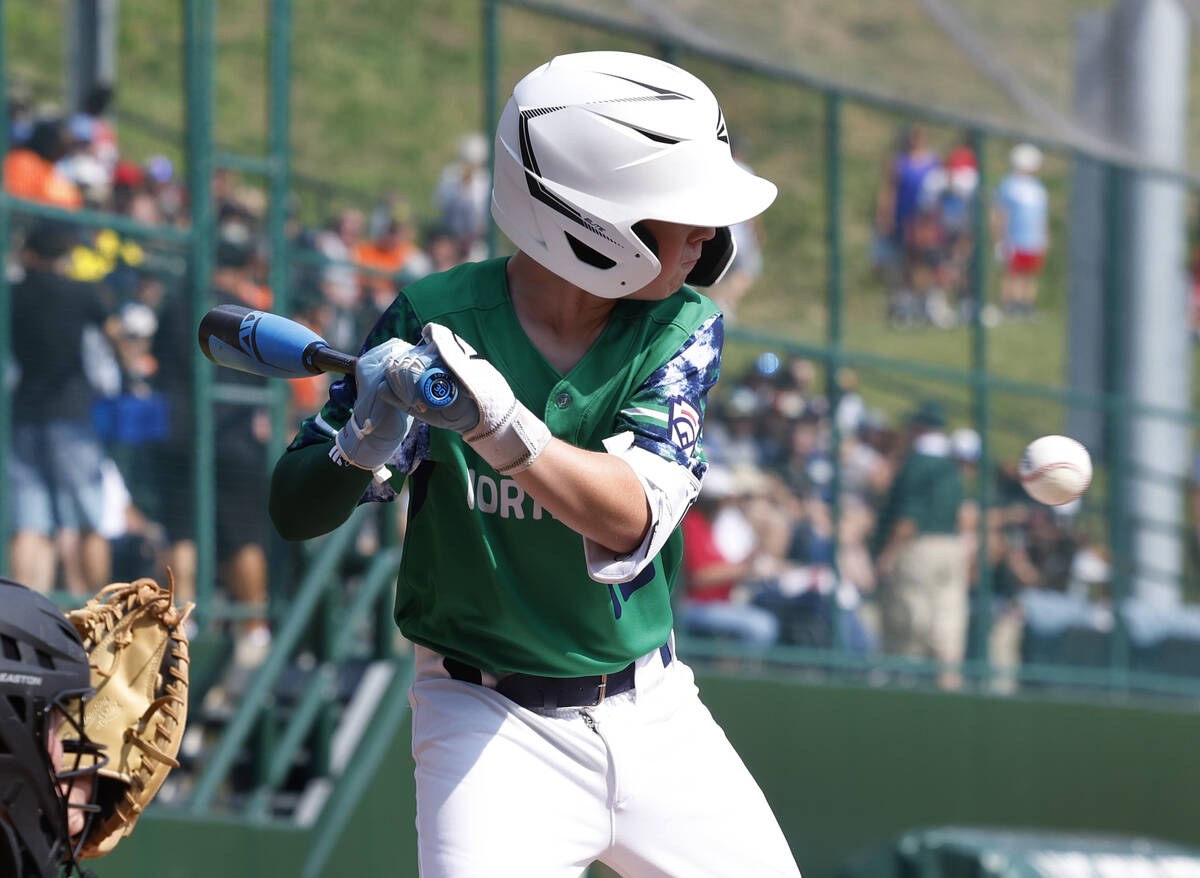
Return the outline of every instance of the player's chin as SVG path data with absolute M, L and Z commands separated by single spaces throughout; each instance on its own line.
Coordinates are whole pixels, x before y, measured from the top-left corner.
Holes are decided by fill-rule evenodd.
M 655 284 L 623 297 L 630 300 L 647 301 L 661 301 L 671 296 L 678 288 L 670 289 Z
M 682 287 L 686 280 L 687 271 L 680 271 L 670 278 L 665 279 L 661 276 L 637 291 L 624 297 L 631 300 L 654 301 L 660 301 L 670 297 Z

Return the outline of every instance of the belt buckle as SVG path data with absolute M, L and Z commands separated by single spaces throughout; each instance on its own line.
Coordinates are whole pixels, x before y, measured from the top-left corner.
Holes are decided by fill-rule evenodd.
M 596 701 L 589 706 L 599 706 L 605 698 L 608 674 L 606 673 L 600 676 L 600 680 L 598 688 L 598 695 Z

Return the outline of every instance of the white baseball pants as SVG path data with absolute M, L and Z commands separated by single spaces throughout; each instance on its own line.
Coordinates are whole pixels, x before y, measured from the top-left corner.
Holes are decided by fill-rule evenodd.
M 800 876 L 794 858 L 763 794 L 699 697 L 691 670 L 677 659 L 665 667 L 657 650 L 637 661 L 634 690 L 605 699 L 598 707 L 534 711 L 520 707 L 492 689 L 449 678 L 439 654 L 417 646 L 415 682 L 410 690 L 416 782 L 419 863 L 421 878 L 577 878 L 591 862 L 598 859 L 626 878 L 728 878 Z

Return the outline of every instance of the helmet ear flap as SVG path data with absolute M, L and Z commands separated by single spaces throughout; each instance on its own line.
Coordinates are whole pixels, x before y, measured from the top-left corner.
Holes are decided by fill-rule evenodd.
M 637 236 L 657 258 L 659 251 L 657 240 L 645 223 L 640 221 L 632 226 L 632 230 Z
M 714 237 L 704 242 L 699 260 L 686 277 L 687 283 L 695 286 L 708 287 L 717 283 L 724 275 L 731 264 L 736 253 L 736 246 L 730 227 L 717 227 Z

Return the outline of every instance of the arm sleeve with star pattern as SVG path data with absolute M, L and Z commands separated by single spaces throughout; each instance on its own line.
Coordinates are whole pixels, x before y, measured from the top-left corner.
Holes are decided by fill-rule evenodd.
M 616 553 L 585 538 L 584 545 L 589 576 L 598 582 L 614 583 L 632 580 L 654 559 L 696 498 L 707 466 L 702 447 L 702 427 L 708 393 L 719 378 L 723 340 L 723 323 L 719 312 L 700 326 L 668 361 L 655 370 L 635 391 L 618 416 L 617 433 L 604 441 L 607 452 L 622 457 L 632 468 L 646 493 L 652 520 L 642 544 L 631 554 Z

